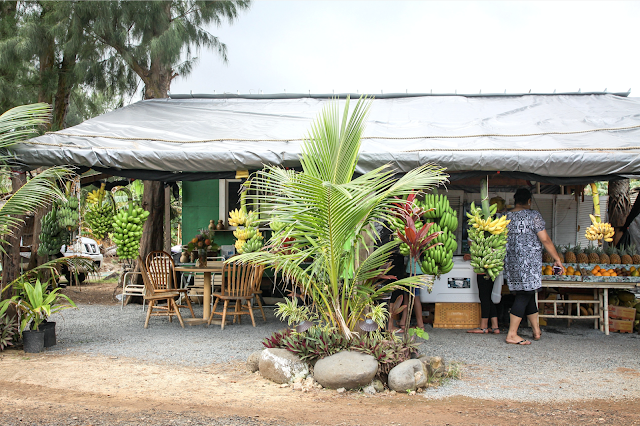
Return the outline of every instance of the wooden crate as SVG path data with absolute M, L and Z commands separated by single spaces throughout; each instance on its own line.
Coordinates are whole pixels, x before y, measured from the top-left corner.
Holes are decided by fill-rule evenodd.
M 480 303 L 435 303 L 435 317 L 433 327 L 438 328 L 462 329 L 471 328 L 475 328 L 479 326 L 481 317 Z

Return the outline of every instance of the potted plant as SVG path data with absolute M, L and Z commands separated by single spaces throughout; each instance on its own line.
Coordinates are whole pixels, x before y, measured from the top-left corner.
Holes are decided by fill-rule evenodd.
M 14 305 L 20 316 L 20 321 L 19 332 L 22 336 L 24 348 L 25 352 L 33 353 L 42 352 L 45 346 L 45 333 L 41 326 L 44 321 L 53 314 L 76 306 L 66 295 L 58 293 L 59 287 L 49 292 L 47 290 L 47 282 L 42 282 L 37 278 L 33 285 L 29 281 L 17 282 L 13 288 L 17 290 L 17 294 L 10 298 L 0 302 L 0 316 L 4 313 L 10 305 Z M 57 302 L 61 298 L 65 300 L 70 304 L 62 304 Z M 25 330 L 27 325 L 30 325 L 30 330 Z

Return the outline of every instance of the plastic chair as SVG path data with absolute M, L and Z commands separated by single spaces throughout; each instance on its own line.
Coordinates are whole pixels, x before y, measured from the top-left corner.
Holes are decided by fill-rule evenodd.
M 124 274 L 123 279 L 123 287 L 121 303 L 121 311 L 123 308 L 126 296 L 138 296 L 143 297 L 142 308 L 144 312 L 145 301 L 143 295 L 144 297 L 144 284 L 138 284 L 133 281 L 132 278 L 137 275 L 142 275 L 141 272 L 137 272 L 129 271 Z M 129 282 L 126 281 L 129 276 Z
M 169 316 L 169 322 L 172 322 L 173 315 L 177 316 L 183 329 L 184 327 L 184 323 L 179 310 L 178 306 L 175 301 L 175 298 L 179 297 L 180 293 L 176 291 L 156 291 L 148 273 L 146 266 L 140 256 L 139 258 L 140 272 L 143 278 L 144 286 L 144 300 L 148 301 L 148 307 L 145 321 L 144 328 L 148 328 L 148 324 L 151 316 Z M 158 306 L 157 301 L 166 300 L 167 306 Z
M 249 315 L 251 319 L 253 327 L 256 327 L 251 300 L 254 294 L 256 278 L 256 266 L 239 262 L 232 262 L 223 264 L 221 290 L 212 294 L 216 299 L 208 321 L 208 326 L 212 322 L 214 315 L 222 315 L 221 329 L 224 330 L 227 315 L 232 315 L 239 320 L 242 315 Z M 223 301 L 223 312 L 215 312 L 219 301 Z M 228 306 L 230 301 L 235 301 L 235 310 L 228 312 Z M 246 309 L 242 308 L 246 303 Z
M 151 251 L 146 258 L 146 265 L 150 280 L 157 292 L 169 291 L 178 292 L 180 296 L 187 296 L 188 289 L 177 288 L 177 284 L 175 269 L 175 264 L 170 254 L 163 251 Z M 183 305 L 178 304 L 178 307 L 187 308 L 190 310 L 192 317 L 195 317 L 189 298 L 185 297 L 187 304 Z

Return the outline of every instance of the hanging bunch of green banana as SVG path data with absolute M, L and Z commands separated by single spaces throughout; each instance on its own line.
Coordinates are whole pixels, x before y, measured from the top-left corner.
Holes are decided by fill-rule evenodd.
M 126 193 L 128 197 L 128 206 L 120 210 L 113 218 L 112 227 L 113 225 L 113 235 L 112 240 L 117 246 L 116 255 L 122 259 L 135 259 L 139 256 L 140 241 L 144 223 L 150 214 L 141 207 L 134 204 L 131 192 L 122 186 L 114 191 L 122 191 Z
M 70 238 L 70 234 L 66 227 L 61 227 L 58 222 L 57 215 L 58 206 L 54 204 L 54 208 L 43 217 L 41 221 L 41 232 L 39 236 L 40 242 L 38 249 L 38 255 L 42 256 L 55 254 L 60 252 L 62 245 L 69 243 Z
M 70 231 L 74 228 L 78 227 L 79 219 L 79 213 L 78 209 L 79 205 L 78 199 L 76 195 L 72 195 L 72 182 L 70 181 L 66 183 L 66 192 L 65 190 L 66 201 L 59 201 L 54 204 L 54 208 L 58 210 L 56 214 L 57 220 L 60 227 L 65 228 Z
M 471 265 L 476 273 L 483 273 L 489 275 L 493 281 L 504 268 L 504 259 L 506 252 L 506 245 L 508 229 L 507 226 L 509 222 L 504 215 L 498 219 L 492 219 L 497 210 L 497 203 L 490 206 L 488 216 L 484 213 L 482 208 L 477 207 L 472 203 L 470 209 L 470 213 L 467 213 L 469 228 L 468 235 L 470 243 Z
M 419 207 L 423 208 L 425 212 L 422 220 L 435 222 L 430 229 L 430 233 L 443 232 L 436 238 L 432 242 L 442 244 L 426 250 L 423 253 L 421 265 L 422 270 L 425 274 L 436 275 L 447 274 L 453 267 L 453 255 L 457 250 L 458 246 L 456 240 L 455 232 L 458 226 L 458 217 L 457 212 L 451 208 L 448 198 L 442 194 L 425 194 L 425 198 L 423 202 L 418 202 Z
M 87 205 L 84 217 L 94 236 L 99 239 L 103 239 L 108 233 L 112 232 L 113 226 L 114 206 L 109 192 L 105 191 L 105 184 L 103 183 L 100 189 L 90 192 L 87 197 Z

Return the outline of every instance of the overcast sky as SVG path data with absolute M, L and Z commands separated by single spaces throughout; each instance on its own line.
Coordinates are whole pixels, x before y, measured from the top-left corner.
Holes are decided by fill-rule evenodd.
M 233 24 L 210 29 L 228 48 L 229 63 L 224 65 L 215 53 L 203 50 L 198 53 L 199 62 L 189 76 L 175 78 L 171 88 L 171 93 L 279 93 L 289 93 L 398 92 L 471 93 L 510 92 L 595 91 L 626 91 L 631 87 L 633 96 L 640 92 L 640 76 L 637 21 L 640 16 L 640 4 L 636 2 L 505 2 L 295 1 L 266 1 L 258 1 Z

